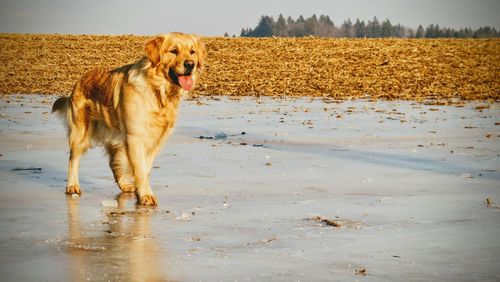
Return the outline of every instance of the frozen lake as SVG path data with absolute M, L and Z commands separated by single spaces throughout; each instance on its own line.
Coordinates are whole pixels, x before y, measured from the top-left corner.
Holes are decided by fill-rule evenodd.
M 155 163 L 151 176 L 152 189 L 160 201 L 157 208 L 137 207 L 134 195 L 122 194 L 114 182 L 107 159 L 100 148 L 92 149 L 81 161 L 80 178 L 83 195 L 70 199 L 64 195 L 68 153 L 63 124 L 49 113 L 55 96 L 13 95 L 0 97 L 0 278 L 6 281 L 353 281 L 499 281 L 500 274 L 500 104 L 469 103 L 464 106 L 436 106 L 400 101 L 351 101 L 339 102 L 305 99 L 207 98 L 183 102 L 176 129 Z

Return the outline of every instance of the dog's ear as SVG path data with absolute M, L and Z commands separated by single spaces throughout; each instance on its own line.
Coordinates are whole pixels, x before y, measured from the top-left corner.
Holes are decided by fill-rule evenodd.
M 164 38 L 163 34 L 152 39 L 146 43 L 145 52 L 148 58 L 154 66 L 158 65 L 160 63 L 161 59 L 161 52 L 162 46 L 165 40 L 165 36 Z
M 201 40 L 199 37 L 195 37 L 196 39 L 197 50 L 198 58 L 197 68 L 201 70 L 203 69 L 205 59 L 207 55 L 207 51 L 205 45 Z

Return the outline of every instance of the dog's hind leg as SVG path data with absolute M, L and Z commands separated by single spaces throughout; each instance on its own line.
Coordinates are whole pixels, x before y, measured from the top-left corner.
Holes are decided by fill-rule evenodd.
M 109 156 L 109 164 L 111 169 L 112 169 L 115 180 L 119 187 L 123 192 L 135 192 L 136 188 L 135 186 L 133 172 L 131 171 L 129 161 L 127 156 L 125 147 L 123 145 L 118 147 L 109 145 L 105 147 Z
M 78 174 L 80 158 L 90 146 L 90 138 L 91 132 L 90 123 L 84 105 L 78 105 L 72 102 L 70 111 L 68 111 L 68 137 L 70 152 L 67 183 L 66 190 L 66 194 L 81 194 L 81 191 L 79 183 Z

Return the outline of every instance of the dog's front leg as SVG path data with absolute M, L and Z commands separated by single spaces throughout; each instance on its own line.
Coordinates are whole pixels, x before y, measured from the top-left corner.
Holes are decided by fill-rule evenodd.
M 136 186 L 137 190 L 138 202 L 143 205 L 157 205 L 157 198 L 153 194 L 149 182 L 148 176 L 149 172 L 145 146 L 144 141 L 145 139 L 141 136 L 137 136 L 132 134 L 128 134 L 126 140 L 127 153 L 129 158 L 130 164 L 132 168 L 134 174 Z

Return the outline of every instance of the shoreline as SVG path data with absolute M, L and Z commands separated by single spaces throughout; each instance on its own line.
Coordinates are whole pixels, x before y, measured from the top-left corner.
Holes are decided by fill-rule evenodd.
M 278 102 L 284 102 L 307 101 L 314 102 L 320 101 L 325 105 L 332 105 L 352 102 L 363 103 L 407 103 L 416 105 L 435 106 L 449 106 L 457 108 L 462 108 L 468 106 L 473 106 L 479 111 L 490 108 L 490 105 L 494 105 L 500 101 L 495 101 L 491 99 L 487 100 L 463 100 L 459 99 L 447 100 L 435 100 L 431 99 L 423 100 L 399 99 L 384 99 L 386 98 L 375 99 L 368 97 L 358 97 L 354 98 L 350 97 L 344 98 L 340 98 L 312 96 L 287 96 L 281 95 L 269 96 L 263 95 L 259 96 L 245 95 L 215 95 L 194 94 L 182 97 L 182 102 L 195 102 L 203 106 L 207 101 L 216 102 L 220 101 L 224 102 L 251 101 L 258 103 L 262 103 L 267 99 Z M 8 104 L 11 99 L 35 99 L 46 97 L 42 101 L 47 101 L 50 107 L 53 104 L 48 102 L 54 98 L 66 96 L 70 94 L 58 94 L 54 93 L 50 94 L 32 93 L 10 93 L 6 94 L 0 94 L 0 98 L 6 100 Z

